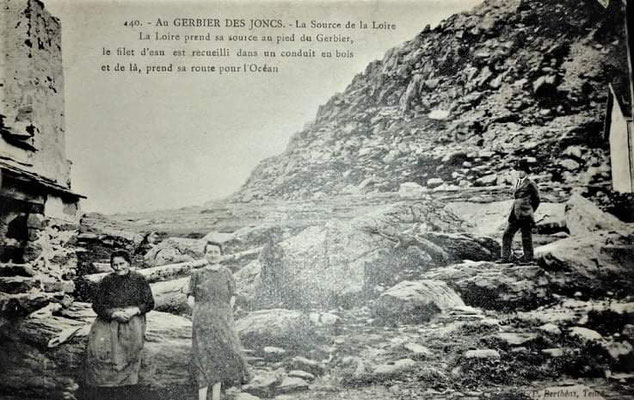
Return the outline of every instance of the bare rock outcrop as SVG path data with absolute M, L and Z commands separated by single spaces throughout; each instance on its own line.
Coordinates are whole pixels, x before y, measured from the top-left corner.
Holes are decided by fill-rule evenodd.
M 552 276 L 538 266 L 514 266 L 510 264 L 496 264 L 489 262 L 465 262 L 431 270 L 422 276 L 426 279 L 430 279 L 444 281 L 459 294 L 467 305 L 495 310 L 530 310 L 554 301 L 552 294 L 557 291 L 553 287 Z
M 73 307 L 50 314 L 50 312 L 32 316 L 0 327 L 0 335 L 3 345 L 0 349 L 0 357 L 3 367 L 0 371 L 0 395 L 18 395 L 24 398 L 62 398 L 73 394 L 77 391 L 82 380 L 82 365 L 90 324 L 95 316 L 87 303 L 74 303 Z M 143 359 L 139 382 L 148 392 L 161 393 L 181 387 L 186 391 L 195 386 L 189 372 L 191 344 L 191 322 L 187 319 L 169 314 L 154 311 L 147 314 L 146 342 L 142 354 Z
M 429 199 L 416 202 L 391 206 L 380 212 L 360 217 L 350 222 L 331 220 L 320 226 L 311 226 L 295 236 L 276 244 L 265 247 L 260 255 L 258 264 L 239 276 L 238 286 L 260 299 L 262 304 L 284 304 L 289 307 L 312 308 L 327 308 L 333 305 L 358 305 L 364 298 L 377 296 L 380 287 L 386 288 L 410 277 L 421 273 L 432 266 L 445 265 L 450 262 L 461 261 L 462 257 L 483 260 L 496 258 L 500 248 L 493 240 L 454 233 L 446 234 L 435 231 L 455 232 L 464 222 Z M 254 283 L 260 286 L 254 289 Z

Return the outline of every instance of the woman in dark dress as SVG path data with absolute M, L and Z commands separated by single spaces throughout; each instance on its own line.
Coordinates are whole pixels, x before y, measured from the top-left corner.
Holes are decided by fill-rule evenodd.
M 111 254 L 111 265 L 114 272 L 103 278 L 95 292 L 92 308 L 98 314 L 91 328 L 87 349 L 86 366 L 86 385 L 95 389 L 92 393 L 111 392 L 106 388 L 127 387 L 137 384 L 146 325 L 146 313 L 153 309 L 154 301 L 149 284 L 142 275 L 130 270 L 130 255 L 124 251 L 116 251 Z
M 193 309 L 193 327 L 192 342 L 193 364 L 199 389 L 199 400 L 205 400 L 207 396 L 208 386 L 212 385 L 212 400 L 220 400 L 221 382 L 236 382 L 241 383 L 248 382 L 249 376 L 248 366 L 244 354 L 234 323 L 232 308 L 235 301 L 235 281 L 229 269 L 217 263 L 222 253 L 222 248 L 220 244 L 210 242 L 205 245 L 205 255 L 209 263 L 207 267 L 193 272 L 190 280 L 188 302 Z

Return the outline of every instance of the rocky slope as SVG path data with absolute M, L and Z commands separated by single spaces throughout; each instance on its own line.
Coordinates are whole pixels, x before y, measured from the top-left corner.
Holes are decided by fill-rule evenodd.
M 402 399 L 548 399 L 543 390 L 597 391 L 591 399 L 627 399 L 634 394 L 633 299 L 631 294 L 634 224 L 623 223 L 576 194 L 562 207 L 539 209 L 537 229 L 553 234 L 537 235 L 536 240 L 547 244 L 536 248 L 537 265 L 491 264 L 500 251 L 496 241 L 479 235 L 484 229 L 458 217 L 486 214 L 495 221 L 486 230 L 494 233 L 504 223 L 507 207 L 473 203 L 466 208 L 462 202 L 445 205 L 431 199 L 408 199 L 344 220 L 331 218 L 297 232 L 295 227 L 265 223 L 224 234 L 226 264 L 234 271 L 239 294 L 236 325 L 248 354 L 255 377 L 247 386 L 226 389 L 226 399 Z M 89 328 L 94 316 L 88 304 L 76 302 L 65 307 L 54 304 L 0 327 L 1 348 L 0 397 L 9 399 L 80 398 L 81 366 Z M 144 399 L 185 399 L 194 396 L 195 385 L 188 370 L 191 324 L 184 291 L 192 270 L 205 266 L 200 260 L 140 269 L 151 285 L 158 309 L 148 315 L 148 334 L 141 376 Z M 161 253 L 180 259 L 184 253 L 200 259 L 202 239 L 171 238 L 162 241 L 144 255 L 156 265 L 171 261 Z M 95 229 L 85 239 L 103 240 L 101 246 L 127 247 L 125 237 Z M 97 283 L 104 273 L 82 276 L 87 283 Z M 207 237 L 222 235 L 212 230 Z
M 429 188 L 447 188 L 509 184 L 509 171 L 518 157 L 527 157 L 533 165 L 539 181 L 547 183 L 556 195 L 566 195 L 571 186 L 584 186 L 589 194 L 604 198 L 603 190 L 609 187 L 610 173 L 606 143 L 602 136 L 603 120 L 608 82 L 624 87 L 619 77 L 627 70 L 624 48 L 623 14 L 616 1 L 606 10 L 595 0 L 517 0 L 507 1 L 489 0 L 472 11 L 452 16 L 431 30 L 428 26 L 416 37 L 400 47 L 389 50 L 382 60 L 369 64 L 364 72 L 356 76 L 344 92 L 335 95 L 319 109 L 316 118 L 308 128 L 294 135 L 284 153 L 261 162 L 234 198 L 241 201 L 256 199 L 307 199 L 347 193 L 396 191 L 401 183 L 413 181 Z

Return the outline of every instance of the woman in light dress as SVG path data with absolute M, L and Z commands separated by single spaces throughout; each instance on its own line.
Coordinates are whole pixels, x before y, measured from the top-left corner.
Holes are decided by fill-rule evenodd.
M 247 383 L 250 377 L 243 349 L 236 330 L 232 311 L 235 300 L 235 282 L 230 270 L 218 263 L 222 253 L 222 245 L 214 242 L 207 242 L 204 249 L 209 265 L 204 268 L 195 271 L 191 276 L 188 292 L 188 302 L 193 311 L 192 345 L 193 355 L 193 364 L 198 386 L 199 400 L 206 400 L 209 386 L 212 386 L 212 400 L 220 400 L 221 386 L 223 382 Z

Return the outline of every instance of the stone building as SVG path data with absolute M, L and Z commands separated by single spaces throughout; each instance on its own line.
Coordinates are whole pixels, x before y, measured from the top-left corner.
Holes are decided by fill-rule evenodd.
M 623 2 L 625 9 L 625 50 L 628 66 L 628 74 L 624 77 L 622 84 L 609 85 L 608 101 L 606 109 L 604 134 L 609 142 L 612 173 L 612 187 L 614 191 L 622 193 L 634 193 L 634 127 L 632 119 L 634 112 L 634 82 L 632 48 L 632 44 L 634 28 L 634 6 L 627 0 Z
M 634 193 L 634 128 L 632 120 L 631 108 L 626 99 L 626 96 L 620 96 L 616 93 L 626 93 L 623 91 L 618 91 L 610 84 L 605 121 L 605 133 L 610 145 L 610 154 L 612 174 L 612 186 L 614 191 L 622 193 Z
M 67 294 L 73 291 L 72 277 L 77 263 L 73 243 L 78 228 L 80 195 L 70 189 L 70 163 L 66 158 L 64 112 L 64 86 L 61 47 L 61 26 L 58 19 L 51 15 L 38 0 L 0 0 L 0 248 L 0 316 L 27 313 L 51 302 L 69 301 Z

